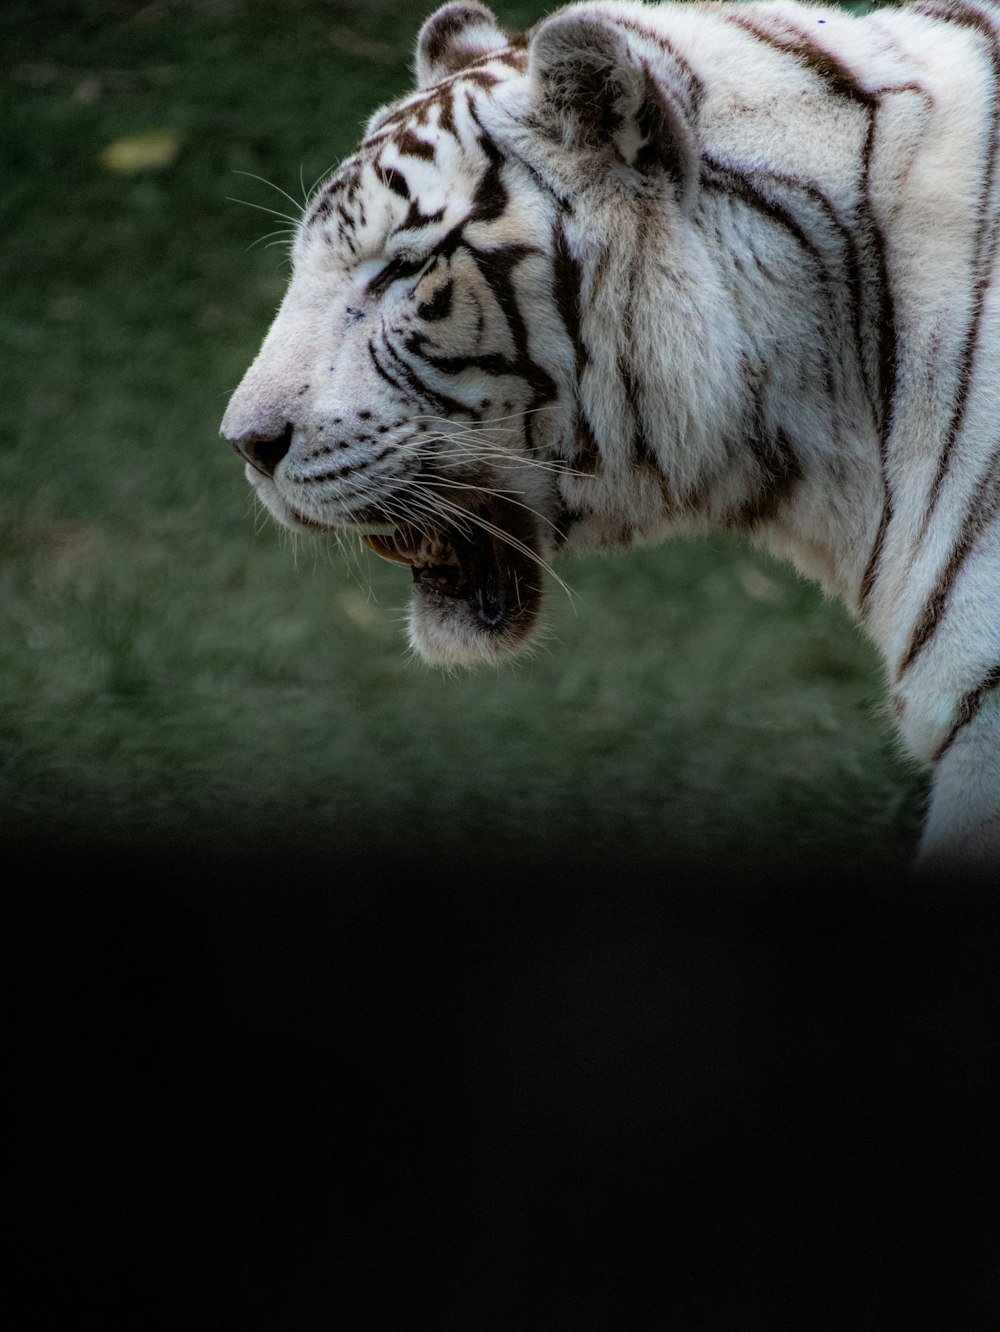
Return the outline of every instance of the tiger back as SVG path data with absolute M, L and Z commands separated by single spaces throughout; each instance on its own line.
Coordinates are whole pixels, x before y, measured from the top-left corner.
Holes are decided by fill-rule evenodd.
M 977 0 L 929 1 L 866 15 L 769 0 L 751 4 L 573 4 L 514 38 L 478 3 L 447 4 L 425 23 L 417 43 L 417 90 L 373 115 L 359 150 L 316 190 L 297 231 L 290 288 L 257 358 L 231 400 L 221 431 L 245 458 L 248 481 L 278 521 L 308 531 L 350 531 L 412 571 L 411 642 L 426 659 L 449 666 L 497 660 L 529 645 L 540 618 L 546 572 L 558 556 L 719 527 L 735 530 L 795 565 L 845 602 L 880 650 L 899 732 L 909 753 L 936 771 L 921 856 L 924 866 L 970 866 L 1000 878 L 1000 289 L 999 276 L 1000 7 Z

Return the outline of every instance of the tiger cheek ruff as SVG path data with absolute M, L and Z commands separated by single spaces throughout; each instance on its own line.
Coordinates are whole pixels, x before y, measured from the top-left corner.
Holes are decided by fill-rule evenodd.
M 447 4 L 423 24 L 416 49 L 417 90 L 374 114 L 359 150 L 315 191 L 296 232 L 293 278 L 275 321 L 226 412 L 221 432 L 245 459 L 247 477 L 274 518 L 295 529 L 356 532 L 377 552 L 412 569 L 411 642 L 426 659 L 449 666 L 494 661 L 525 647 L 539 618 L 544 575 L 557 555 L 718 526 L 741 531 L 842 597 L 882 653 L 902 742 L 936 773 L 919 863 L 1000 874 L 1000 171 L 1000 6 L 931 0 L 864 16 L 770 0 L 762 4 L 573 4 L 514 38 L 478 3 Z

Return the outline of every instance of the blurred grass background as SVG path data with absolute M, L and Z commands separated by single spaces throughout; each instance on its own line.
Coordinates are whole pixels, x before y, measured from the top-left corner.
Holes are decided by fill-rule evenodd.
M 292 540 L 255 514 L 239 463 L 216 435 L 226 400 L 256 350 L 288 279 L 283 249 L 263 243 L 289 202 L 256 175 L 294 196 L 352 148 L 370 111 L 408 88 L 411 43 L 431 0 L 152 0 L 8 0 L 3 16 L 0 286 L 0 559 L 0 806 L 8 845 L 143 847 L 273 848 L 289 855 L 420 855 L 448 849 L 475 865 L 569 855 L 597 864 L 645 864 L 666 876 L 674 864 L 901 866 L 912 853 L 925 784 L 898 755 L 882 712 L 880 666 L 845 614 L 787 569 L 723 536 L 562 565 L 575 599 L 550 588 L 545 648 L 530 661 L 499 672 L 447 678 L 408 658 L 403 622 L 408 576 L 368 554 L 348 562 L 332 543 Z M 500 21 L 518 28 L 543 16 L 542 4 L 496 2 Z

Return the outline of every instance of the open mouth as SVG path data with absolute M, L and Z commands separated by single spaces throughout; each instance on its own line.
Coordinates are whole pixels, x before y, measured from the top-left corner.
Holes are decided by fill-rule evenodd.
M 448 524 L 401 525 L 390 534 L 365 534 L 364 539 L 368 546 L 383 558 L 410 566 L 415 592 L 427 603 L 441 610 L 462 608 L 478 633 L 509 639 L 522 637 L 538 615 L 542 592 L 541 570 L 537 557 L 537 540 L 529 513 L 511 502 L 499 499 L 488 510 Z

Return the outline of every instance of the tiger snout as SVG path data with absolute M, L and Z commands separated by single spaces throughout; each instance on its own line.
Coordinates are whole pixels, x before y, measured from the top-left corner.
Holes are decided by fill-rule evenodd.
M 255 471 L 268 478 L 273 478 L 275 470 L 290 448 L 295 425 L 287 421 L 283 426 L 274 425 L 270 427 L 254 422 L 242 428 L 228 431 L 223 427 L 222 436 L 232 447 Z
M 219 433 L 246 462 L 246 477 L 269 512 L 284 525 L 303 532 L 353 531 L 372 551 L 391 561 L 411 567 L 411 640 L 426 660 L 448 667 L 488 662 L 525 648 L 538 620 L 543 594 L 542 564 L 543 526 L 535 507 L 544 497 L 526 492 L 538 478 L 517 478 L 512 460 L 500 467 L 495 443 L 487 435 L 477 451 L 477 437 L 461 432 L 451 437 L 443 420 L 434 431 L 425 419 L 381 414 L 340 402 L 304 401 L 298 419 L 272 399 L 260 397 L 252 370 L 230 401 Z

